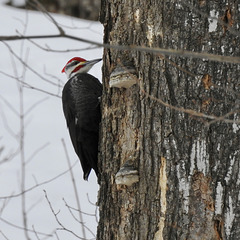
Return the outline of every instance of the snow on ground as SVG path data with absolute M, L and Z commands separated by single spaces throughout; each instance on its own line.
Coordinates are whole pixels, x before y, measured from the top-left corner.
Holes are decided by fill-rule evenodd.
M 66 81 L 66 76 L 60 72 L 67 61 L 74 56 L 80 56 L 89 59 L 102 58 L 102 49 L 86 50 L 89 45 L 80 42 L 62 38 L 42 39 L 34 40 L 36 44 L 56 50 L 77 49 L 86 49 L 81 51 L 65 52 L 58 52 L 44 51 L 27 40 L 6 42 L 16 55 L 26 61 L 33 71 L 25 68 L 21 62 L 14 57 L 4 43 L 0 43 L 0 148 L 4 146 L 4 150 L 0 154 L 0 161 L 18 149 L 19 143 L 20 120 L 18 115 L 20 107 L 20 96 L 17 81 L 10 76 L 16 76 L 32 86 L 61 96 L 62 87 Z M 25 115 L 24 143 L 26 166 L 26 189 L 53 178 L 67 170 L 68 165 L 61 139 L 65 141 L 70 159 L 72 165 L 76 162 L 73 169 L 82 211 L 94 214 L 96 209 L 88 200 L 87 193 L 94 204 L 97 199 L 98 184 L 93 171 L 90 176 L 88 182 L 83 180 L 80 164 L 71 144 L 62 110 L 61 98 L 49 95 L 37 90 L 23 88 L 23 99 Z M 53 207 L 64 226 L 82 238 L 81 226 L 71 215 L 63 199 L 72 207 L 77 208 L 70 172 L 68 172 L 48 183 L 39 186 L 25 194 L 28 228 L 42 233 L 53 234 L 48 239 L 78 239 L 72 233 L 62 230 L 57 231 L 58 238 L 54 233 L 56 228 L 60 228 L 49 206 L 44 194 L 44 189 Z M 0 1 L 0 20 L 1 24 L 0 36 L 21 34 L 30 35 L 40 35 L 57 34 L 58 30 L 46 15 L 39 12 L 27 11 L 13 8 L 3 5 L 3 1 Z M 0 199 L 0 239 L 27 239 L 23 232 L 22 199 L 21 195 L 7 199 Z M 21 154 L 17 153 L 15 157 L 5 162 L 0 164 L 0 198 L 21 192 Z M 102 26 L 98 23 L 76 19 L 71 17 L 53 14 L 54 19 L 59 23 L 68 34 L 100 42 L 102 41 Z M 94 217 L 83 215 L 85 224 L 95 233 L 97 225 Z M 90 73 L 101 79 L 101 62 L 92 69 Z M 44 235 L 28 232 L 32 239 L 43 239 Z M 94 238 L 93 234 L 86 230 L 88 239 Z M 45 79 L 42 79 L 32 71 L 39 73 Z M 73 210 L 77 219 L 79 214 Z

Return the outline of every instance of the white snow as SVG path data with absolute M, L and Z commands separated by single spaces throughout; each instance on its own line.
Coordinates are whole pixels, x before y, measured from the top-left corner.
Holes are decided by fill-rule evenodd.
M 72 57 L 79 56 L 88 59 L 102 58 L 102 49 L 86 50 L 89 45 L 84 43 L 63 38 L 39 39 L 33 41 L 40 45 L 55 50 L 78 49 L 84 50 L 69 52 L 54 52 L 42 50 L 27 40 L 6 42 L 16 55 L 26 61 L 33 70 L 45 78 L 45 81 L 21 64 L 9 51 L 6 45 L 0 42 L 1 59 L 0 70 L 0 147 L 6 147 L 0 155 L 0 161 L 6 156 L 18 149 L 19 141 L 20 120 L 18 115 L 20 106 L 20 99 L 17 81 L 7 75 L 14 76 L 36 88 L 61 96 L 62 87 L 66 81 L 66 76 L 61 71 L 66 62 Z M 88 200 L 87 193 L 94 204 L 97 199 L 98 184 L 93 171 L 90 176 L 88 182 L 84 181 L 80 164 L 71 144 L 62 110 L 61 98 L 56 97 L 33 89 L 23 88 L 23 95 L 25 118 L 24 144 L 25 149 L 26 169 L 25 190 L 55 177 L 69 169 L 61 138 L 65 141 L 71 164 L 75 164 L 73 169 L 82 211 L 94 214 L 96 209 Z M 51 239 L 58 239 L 54 233 L 55 229 L 59 227 L 54 216 L 49 207 L 43 191 L 46 190 L 49 199 L 60 220 L 71 231 L 82 237 L 81 225 L 72 217 L 63 200 L 72 207 L 77 208 L 71 177 L 69 171 L 50 182 L 37 187 L 25 194 L 28 225 L 29 229 L 52 235 Z M 3 5 L 4 1 L 0 1 L 0 36 L 21 34 L 32 35 L 46 35 L 59 33 L 52 22 L 43 13 L 16 9 Z M 21 196 L 5 200 L 0 198 L 0 239 L 16 239 L 21 240 L 26 238 L 23 231 L 5 222 L 6 221 L 23 228 Z M 21 192 L 21 163 L 20 152 L 15 157 L 6 162 L 0 164 L 0 197 L 13 195 Z M 54 14 L 53 16 L 68 34 L 91 40 L 102 42 L 102 25 L 99 23 L 81 20 L 74 18 Z M 95 233 L 97 224 L 94 217 L 83 215 L 87 227 Z M 57 232 L 59 239 L 77 239 L 74 235 L 68 232 L 61 230 Z M 101 62 L 92 68 L 90 73 L 101 79 Z M 34 233 L 29 233 L 31 239 L 38 239 Z M 86 230 L 88 239 L 95 237 Z M 73 210 L 77 219 L 80 214 Z M 38 235 L 41 240 L 43 235 Z

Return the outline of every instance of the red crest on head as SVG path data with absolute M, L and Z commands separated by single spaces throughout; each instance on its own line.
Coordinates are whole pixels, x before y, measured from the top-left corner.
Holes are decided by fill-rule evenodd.
M 79 57 L 75 57 L 71 59 L 66 63 L 66 64 L 62 70 L 62 73 L 65 72 L 65 69 L 68 64 L 73 61 L 83 62 L 87 61 L 84 59 Z

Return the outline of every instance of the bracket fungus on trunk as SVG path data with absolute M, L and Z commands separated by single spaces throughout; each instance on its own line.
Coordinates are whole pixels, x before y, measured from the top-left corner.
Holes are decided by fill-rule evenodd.
M 124 163 L 124 164 L 117 173 L 115 177 L 115 181 L 117 185 L 123 185 L 130 186 L 134 183 L 135 183 L 139 181 L 139 177 L 138 172 L 134 167 L 132 161 L 128 161 Z
M 110 75 L 110 80 L 109 84 L 112 89 L 112 87 L 121 88 L 129 88 L 133 85 L 137 83 L 137 79 L 136 72 L 135 68 L 131 65 L 117 65 Z

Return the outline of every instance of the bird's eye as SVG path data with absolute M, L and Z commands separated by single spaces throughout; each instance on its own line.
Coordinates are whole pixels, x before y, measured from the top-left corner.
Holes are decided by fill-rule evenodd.
M 67 66 L 67 68 L 72 67 L 78 64 L 79 62 L 74 60 L 74 61 L 71 62 L 67 64 L 66 68 Z
M 75 60 L 70 63 L 71 65 L 75 65 L 79 62 L 77 61 L 75 61 Z

